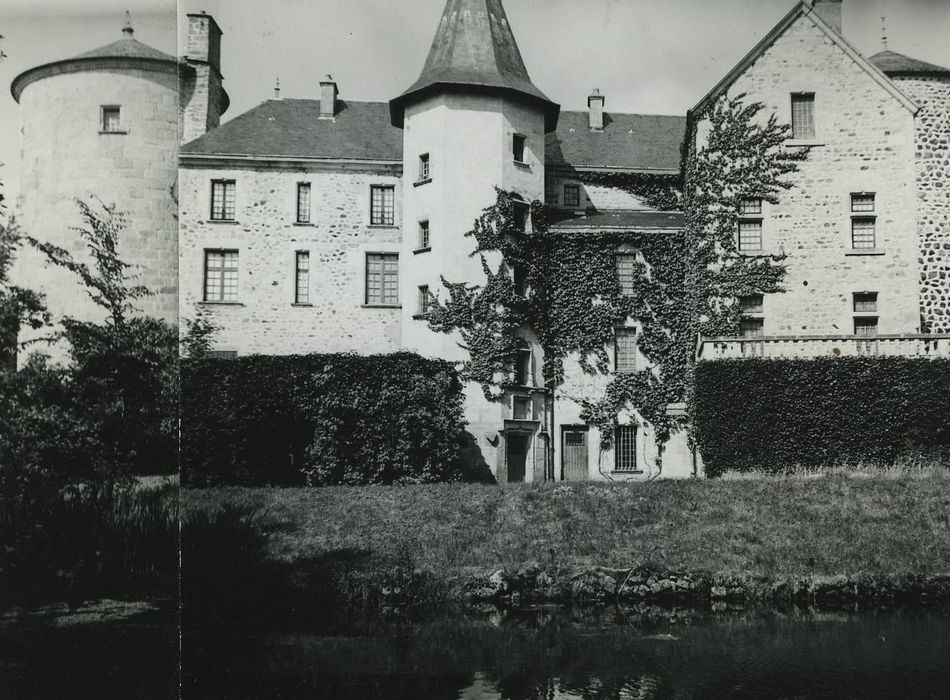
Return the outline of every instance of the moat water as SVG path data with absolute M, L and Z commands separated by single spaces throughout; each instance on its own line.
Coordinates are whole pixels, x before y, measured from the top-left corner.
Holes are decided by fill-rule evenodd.
M 341 623 L 320 631 L 228 632 L 185 631 L 182 641 L 182 698 L 369 699 L 484 699 L 783 698 L 946 698 L 950 684 L 950 609 L 903 609 L 860 612 L 758 611 L 707 613 L 603 607 L 594 609 L 541 608 L 430 616 L 423 620 L 399 613 L 377 622 Z M 113 624 L 0 631 L 0 698 L 178 698 L 177 665 L 178 640 L 173 613 L 163 612 L 164 618 L 147 615 Z

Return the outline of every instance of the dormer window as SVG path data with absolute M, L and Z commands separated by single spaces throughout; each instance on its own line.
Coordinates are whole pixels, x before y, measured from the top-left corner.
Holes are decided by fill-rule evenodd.
M 124 133 L 122 129 L 120 116 L 121 110 L 120 106 L 110 105 L 106 105 L 101 107 L 101 131 L 105 133 Z
M 815 137 L 815 117 L 814 113 L 815 97 L 815 93 L 792 93 L 791 98 L 792 120 L 792 139 L 811 139 Z
M 517 163 L 525 164 L 526 136 L 518 134 L 513 134 L 513 160 Z

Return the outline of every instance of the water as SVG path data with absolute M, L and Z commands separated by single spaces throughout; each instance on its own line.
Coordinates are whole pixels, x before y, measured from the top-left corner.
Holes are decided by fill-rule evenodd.
M 246 635 L 184 636 L 183 698 L 277 698 L 413 699 L 474 698 L 515 700 L 673 698 L 947 698 L 950 693 L 950 611 L 899 610 L 858 613 L 759 612 L 718 615 L 652 611 L 646 615 L 605 608 L 594 610 L 536 609 L 410 621 L 398 618 L 371 625 L 353 625 L 322 634 L 294 633 Z

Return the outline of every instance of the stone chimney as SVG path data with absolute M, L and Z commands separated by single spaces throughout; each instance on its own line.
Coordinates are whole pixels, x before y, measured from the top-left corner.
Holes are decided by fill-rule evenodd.
M 812 0 L 813 10 L 828 26 L 835 30 L 838 34 L 842 34 L 842 0 Z
M 320 82 L 321 92 L 319 119 L 334 119 L 336 111 L 338 91 L 337 84 L 329 73 L 324 80 Z
M 601 95 L 599 89 L 594 89 L 592 93 L 588 98 L 589 118 L 589 124 L 591 131 L 603 131 L 604 125 L 604 114 L 605 96 Z
M 191 141 L 219 125 L 220 117 L 228 107 L 228 97 L 222 86 L 222 76 L 220 70 L 220 49 L 222 32 L 213 18 L 202 11 L 197 14 L 188 14 L 188 32 L 184 62 L 190 70 L 181 72 L 181 97 L 182 109 L 181 136 L 182 144 Z

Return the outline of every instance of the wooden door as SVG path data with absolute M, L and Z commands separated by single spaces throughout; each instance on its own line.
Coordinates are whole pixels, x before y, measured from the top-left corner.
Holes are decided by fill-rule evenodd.
M 508 433 L 506 440 L 506 451 L 507 475 L 509 483 L 520 483 L 525 481 L 526 463 L 530 436 L 525 434 L 516 434 Z
M 588 470 L 588 431 L 586 426 L 562 426 L 562 476 L 565 481 L 585 481 L 589 479 Z

